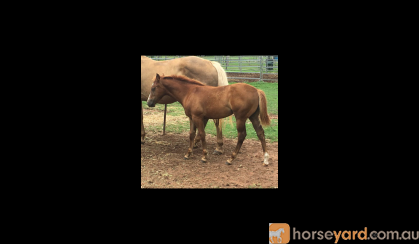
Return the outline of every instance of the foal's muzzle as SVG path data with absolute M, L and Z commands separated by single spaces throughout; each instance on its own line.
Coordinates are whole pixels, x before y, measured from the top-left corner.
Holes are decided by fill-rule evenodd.
M 147 103 L 148 106 L 151 107 L 155 107 L 155 105 L 154 100 L 148 100 Z

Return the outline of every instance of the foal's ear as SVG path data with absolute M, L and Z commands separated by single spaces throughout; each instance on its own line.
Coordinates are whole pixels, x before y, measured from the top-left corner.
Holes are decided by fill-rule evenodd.
M 156 74 L 156 78 L 155 81 L 158 82 L 159 82 L 160 78 L 160 76 L 157 72 Z

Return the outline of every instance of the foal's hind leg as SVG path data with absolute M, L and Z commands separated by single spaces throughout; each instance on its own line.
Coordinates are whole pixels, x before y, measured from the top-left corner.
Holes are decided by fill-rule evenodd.
M 268 161 L 269 155 L 266 150 L 266 143 L 265 138 L 264 131 L 260 123 L 259 116 L 259 109 L 257 109 L 257 111 L 249 118 L 252 123 L 253 127 L 255 130 L 260 141 L 261 141 L 264 157 L 264 164 L 267 165 L 270 163 Z
M 248 118 L 236 118 L 236 124 L 238 132 L 238 142 L 234 152 L 233 153 L 230 159 L 228 159 L 226 163 L 227 165 L 231 165 L 231 162 L 236 158 L 239 151 L 241 147 L 246 136 L 246 130 L 245 123 L 247 119 Z
M 187 154 L 183 157 L 186 159 L 190 159 L 189 158 L 192 152 L 192 149 L 193 145 L 196 132 L 196 128 L 194 123 L 191 118 L 190 121 L 190 142 Z

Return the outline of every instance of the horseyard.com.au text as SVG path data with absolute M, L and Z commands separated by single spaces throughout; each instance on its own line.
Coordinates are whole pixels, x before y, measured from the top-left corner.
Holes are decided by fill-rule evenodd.
M 403 232 L 395 231 L 375 231 L 368 232 L 367 227 L 364 228 L 364 230 L 356 231 L 358 230 L 330 231 L 299 231 L 294 226 L 293 231 L 293 240 L 330 240 L 335 239 L 335 243 L 342 239 L 345 240 L 418 240 L 419 235 L 419 231 L 401 231 Z

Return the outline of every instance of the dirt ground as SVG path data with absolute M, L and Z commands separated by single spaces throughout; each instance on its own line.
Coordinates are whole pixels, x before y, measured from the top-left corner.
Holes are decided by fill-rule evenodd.
M 146 128 L 153 125 L 162 125 L 163 121 L 163 112 L 154 111 L 144 108 L 144 124 L 146 133 L 145 144 L 141 146 L 141 188 L 278 188 L 278 143 L 267 143 L 267 150 L 270 156 L 268 166 L 263 166 L 263 156 L 261 144 L 259 140 L 247 139 L 245 140 L 237 157 L 230 166 L 225 164 L 226 160 L 230 157 L 236 146 L 237 142 L 237 138 L 233 139 L 224 138 L 224 154 L 220 155 L 214 155 L 212 154 L 216 146 L 216 137 L 207 133 L 206 137 L 208 154 L 208 159 L 207 163 L 200 162 L 202 155 L 202 147 L 193 149 L 193 153 L 189 160 L 185 160 L 184 157 L 188 149 L 189 141 L 189 132 L 178 134 L 167 132 L 163 137 L 162 132 L 154 132 Z M 167 122 L 167 126 L 173 126 L 181 120 L 188 120 L 187 116 L 168 117 Z
M 224 138 L 224 154 L 220 155 L 212 155 L 216 145 L 216 137 L 211 135 L 206 136 L 208 155 L 208 163 L 199 162 L 202 156 L 202 146 L 193 150 L 193 154 L 188 161 L 183 158 L 188 149 L 189 133 L 175 134 L 167 133 L 163 137 L 162 133 L 151 133 L 146 134 L 146 143 L 141 146 L 141 188 L 278 188 L 278 143 L 267 143 L 267 149 L 270 156 L 268 167 L 263 165 L 263 155 L 260 141 L 252 140 L 245 140 L 237 157 L 231 165 L 225 165 L 226 161 L 233 151 L 237 143 L 237 139 L 228 139 Z

